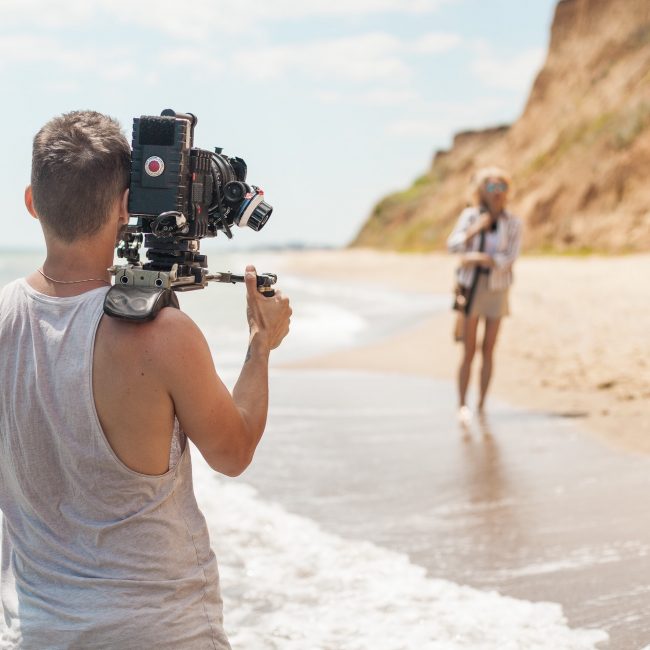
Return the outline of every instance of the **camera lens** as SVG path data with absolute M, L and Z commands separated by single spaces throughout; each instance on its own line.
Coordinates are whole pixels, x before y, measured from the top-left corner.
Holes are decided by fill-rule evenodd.
M 233 204 L 241 201 L 244 197 L 248 190 L 247 186 L 243 183 L 238 181 L 231 181 L 225 185 L 224 190 L 224 195 L 226 201 Z

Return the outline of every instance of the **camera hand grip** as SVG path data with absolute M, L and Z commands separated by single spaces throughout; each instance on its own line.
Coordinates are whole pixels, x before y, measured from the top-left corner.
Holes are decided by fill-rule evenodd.
M 268 273 L 265 273 L 257 276 L 257 285 L 258 291 L 266 297 L 272 297 L 275 295 L 275 291 L 272 286 L 277 282 L 277 275 Z

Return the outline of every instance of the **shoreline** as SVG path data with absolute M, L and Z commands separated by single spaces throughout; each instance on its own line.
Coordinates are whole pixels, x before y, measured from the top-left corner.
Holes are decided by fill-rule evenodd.
M 516 406 L 576 420 L 607 443 L 636 453 L 650 454 L 650 421 L 646 399 L 650 396 L 650 346 L 644 324 L 650 321 L 650 308 L 632 279 L 650 277 L 650 254 L 619 257 L 564 257 L 522 256 L 515 264 L 515 280 L 510 297 L 512 316 L 503 320 L 495 357 L 495 367 L 490 394 Z M 281 271 L 310 277 L 375 286 L 379 285 L 406 292 L 431 292 L 450 296 L 456 260 L 452 255 L 387 253 L 366 249 L 291 252 L 283 258 Z M 452 342 L 453 311 L 447 310 L 379 342 L 316 356 L 283 366 L 289 368 L 327 368 L 402 373 L 455 381 L 461 346 Z M 478 351 L 472 371 L 471 396 L 478 379 L 480 357 Z

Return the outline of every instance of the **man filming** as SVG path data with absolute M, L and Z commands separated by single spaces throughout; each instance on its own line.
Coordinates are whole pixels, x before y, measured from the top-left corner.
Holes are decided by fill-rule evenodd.
M 205 338 L 191 319 L 178 309 L 165 308 L 150 322 L 134 323 L 102 315 L 116 241 L 128 222 L 130 147 L 117 122 L 94 111 L 67 113 L 48 122 L 34 138 L 31 184 L 24 193 L 27 210 L 41 222 L 47 249 L 44 265 L 27 277 L 7 285 L 0 294 L 0 505 L 3 515 L 1 588 L 6 627 L 2 648 L 117 648 L 230 649 L 223 627 L 217 561 L 210 547 L 206 522 L 194 501 L 188 436 L 214 470 L 234 477 L 248 467 L 265 427 L 268 404 L 268 354 L 288 334 L 291 308 L 279 291 L 271 299 L 258 293 L 255 268 L 246 267 L 249 349 L 240 375 L 231 395 L 218 376 Z

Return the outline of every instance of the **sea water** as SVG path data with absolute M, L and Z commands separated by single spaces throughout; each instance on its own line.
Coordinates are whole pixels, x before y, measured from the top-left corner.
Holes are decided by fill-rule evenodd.
M 518 599 L 436 578 L 402 551 L 359 538 L 333 533 L 318 517 L 295 514 L 250 486 L 245 478 L 230 480 L 213 473 L 193 448 L 195 491 L 207 520 L 220 567 L 226 629 L 235 649 L 258 650 L 580 650 L 594 647 L 608 636 L 600 630 L 570 629 L 559 604 Z M 364 284 L 316 281 L 287 274 L 279 279 L 283 290 L 291 296 L 294 310 L 291 334 L 272 358 L 275 364 L 381 339 L 448 305 L 448 298 L 373 288 Z M 201 327 L 213 352 L 216 365 L 229 387 L 233 385 L 245 353 L 247 338 L 244 288 L 219 285 L 181 296 L 181 305 Z M 329 435 L 336 412 L 356 407 L 347 402 L 345 385 L 333 384 L 337 389 L 322 397 L 310 425 Z M 33 269 L 42 260 L 39 254 L 5 253 L 0 254 L 0 285 Z M 220 257 L 217 270 L 240 272 L 249 260 L 257 264 L 259 271 L 273 271 L 280 258 L 270 255 L 244 254 Z M 277 483 L 294 470 L 289 461 L 283 466 L 281 447 L 273 448 L 274 440 L 267 432 L 266 449 L 273 457 Z M 295 409 L 303 408 L 302 397 L 311 391 L 304 374 L 295 373 Z M 380 404 L 356 414 L 367 422 L 387 420 Z M 290 425 L 292 413 L 274 412 L 272 384 L 270 420 Z M 355 465 L 346 466 L 346 449 L 342 446 L 336 467 L 353 477 Z M 367 518 L 383 515 L 368 507 Z M 284 381 L 291 384 L 291 371 L 285 371 Z
M 289 513 L 279 505 L 267 501 L 246 484 L 220 480 L 201 462 L 195 464 L 195 485 L 200 506 L 206 515 L 220 564 L 226 628 L 234 648 L 273 650 L 551 650 L 592 648 L 607 635 L 595 630 L 570 630 L 559 605 L 515 599 L 430 577 L 424 568 L 411 562 L 407 556 L 362 540 L 347 539 L 327 532 L 315 521 Z

